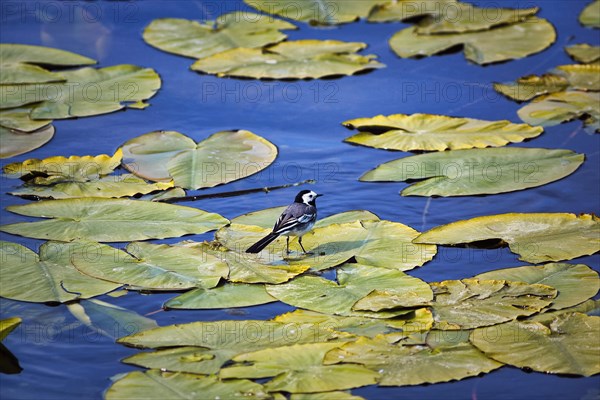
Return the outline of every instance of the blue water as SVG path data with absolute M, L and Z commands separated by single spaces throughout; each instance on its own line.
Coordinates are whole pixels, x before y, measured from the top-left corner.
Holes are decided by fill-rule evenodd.
M 516 112 L 520 106 L 493 92 L 491 81 L 509 81 L 528 74 L 541 74 L 555 66 L 572 63 L 562 47 L 575 43 L 600 43 L 599 31 L 580 27 L 576 17 L 587 2 L 577 1 L 500 2 L 482 1 L 478 5 L 517 7 L 541 6 L 540 16 L 549 19 L 558 30 L 557 42 L 544 52 L 520 60 L 483 67 L 468 63 L 460 52 L 411 61 L 394 56 L 386 41 L 406 24 L 368 24 L 363 22 L 319 30 L 300 23 L 300 30 L 288 32 L 290 39 L 310 38 L 368 42 L 366 53 L 377 54 L 387 68 L 365 74 L 339 79 L 308 81 L 264 81 L 225 79 L 197 74 L 188 70 L 193 60 L 161 52 L 143 43 L 140 32 L 152 20 L 159 17 L 212 18 L 226 12 L 248 8 L 240 1 L 175 1 L 107 2 L 1 1 L 0 30 L 2 42 L 44 45 L 70 50 L 99 60 L 99 67 L 127 63 L 156 68 L 164 85 L 145 111 L 132 110 L 83 119 L 56 121 L 56 136 L 44 147 L 1 163 L 60 155 L 112 154 L 124 141 L 157 129 L 177 130 L 199 141 L 216 131 L 241 128 L 250 130 L 277 144 L 280 154 L 273 165 L 256 176 L 203 192 L 208 193 L 284 184 L 313 178 L 318 182 L 310 188 L 327 195 L 318 200 L 321 217 L 352 209 L 367 209 L 386 219 L 402 222 L 420 230 L 470 217 L 509 212 L 566 212 L 599 214 L 600 206 L 600 135 L 586 135 L 579 120 L 547 129 L 543 136 L 517 146 L 567 149 L 586 154 L 586 162 L 570 177 L 541 187 L 501 195 L 445 198 L 402 197 L 398 195 L 405 183 L 359 183 L 356 178 L 374 166 L 408 154 L 352 146 L 341 141 L 352 133 L 339 124 L 346 119 L 396 113 L 427 113 L 519 122 Z M 64 305 L 52 307 L 0 299 L 1 317 L 21 316 L 25 322 L 2 343 L 18 358 L 23 371 L 16 375 L 0 375 L 0 396 L 4 399 L 68 399 L 99 398 L 110 383 L 110 376 L 136 369 L 118 361 L 136 352 L 79 324 Z M 509 366 L 484 376 L 445 384 L 396 388 L 365 387 L 352 392 L 370 399 L 567 399 L 596 398 L 600 392 L 600 377 L 574 378 L 524 372 Z M 409 273 L 428 281 L 464 278 L 489 270 L 523 264 L 508 249 L 488 250 L 440 248 L 440 253 L 432 262 Z M 246 315 L 235 315 L 224 310 L 155 312 L 173 294 L 129 294 L 120 298 L 99 297 L 103 300 L 153 318 L 161 325 L 201 320 L 242 319 L 267 319 L 292 309 L 279 303 L 245 309 Z M 227 219 L 258 209 L 290 203 L 298 188 L 183 204 L 223 214 Z M 2 224 L 27 220 L 4 210 L 6 206 L 29 202 L 6 194 L 19 185 L 19 181 L 1 178 Z M 0 239 L 15 242 L 36 250 L 42 242 L 0 233 Z M 572 260 L 599 269 L 600 255 Z M 197 240 L 212 239 L 211 233 L 185 238 Z M 176 243 L 180 238 L 162 241 Z

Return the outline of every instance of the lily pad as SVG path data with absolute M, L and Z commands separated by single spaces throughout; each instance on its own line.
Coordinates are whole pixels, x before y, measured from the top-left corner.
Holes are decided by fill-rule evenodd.
M 562 91 L 537 98 L 532 102 L 518 110 L 518 114 L 521 119 L 526 122 L 533 125 L 552 126 L 568 121 L 579 118 L 584 120 L 584 129 L 590 133 L 600 132 L 600 93 L 594 92 L 572 91 Z
M 488 356 L 501 362 L 521 368 L 526 368 L 545 373 L 553 373 L 589 376 L 600 373 L 600 344 L 598 340 L 598 333 L 600 329 L 600 317 L 592 317 L 579 313 L 567 313 L 559 316 L 553 320 L 545 323 L 526 321 L 515 321 L 488 328 L 477 329 L 472 332 L 470 341 Z
M 309 23 L 313 25 L 332 25 L 352 22 L 368 16 L 372 8 L 377 5 L 387 3 L 385 0 L 330 0 L 326 1 L 318 0 L 279 0 L 275 1 L 263 0 L 244 0 L 246 4 L 259 10 L 266 13 L 275 14 L 286 18 Z
M 539 136 L 544 130 L 539 127 L 533 127 L 526 124 L 513 124 L 506 120 L 498 121 L 487 121 L 468 118 L 461 118 L 427 114 L 395 114 L 387 116 L 381 115 L 371 118 L 360 118 L 346 121 L 342 124 L 352 129 L 357 129 L 361 132 L 344 140 L 348 143 L 389 150 L 410 151 L 420 150 L 431 151 L 441 151 L 449 149 L 465 149 L 503 146 L 509 143 L 514 143 Z
M 401 196 L 459 196 L 503 193 L 540 186 L 563 178 L 574 172 L 583 162 L 585 156 L 568 150 L 510 147 L 512 148 L 492 148 L 457 150 L 424 154 L 401 158 L 382 164 L 360 177 L 360 181 L 368 182 L 422 180 L 402 190 Z
M 8 194 L 18 196 L 34 196 L 40 198 L 62 199 L 71 198 L 92 197 L 115 198 L 145 194 L 157 191 L 162 191 L 173 187 L 173 182 L 159 182 L 150 184 L 142 179 L 130 174 L 125 174 L 117 176 L 106 176 L 99 179 L 87 182 L 60 182 L 50 186 L 46 185 L 41 185 L 27 184 Z
M 247 12 L 233 12 L 221 16 L 215 21 L 196 22 L 192 20 L 172 18 L 164 18 L 153 20 L 145 29 L 143 33 L 144 40 L 152 46 L 164 51 L 197 59 L 207 57 L 228 50 L 239 47 L 258 48 L 284 40 L 287 36 L 279 30 L 296 29 L 294 25 L 282 20 L 263 15 Z
M 32 120 L 29 114 L 35 105 L 25 105 L 27 106 L 5 109 L 0 109 L 0 128 L 6 128 L 26 132 L 33 132 L 49 125 L 53 121 L 49 119 Z
M 569 83 L 569 87 L 574 89 L 588 91 L 600 91 L 600 64 L 591 64 L 587 65 L 577 64 L 573 64 L 567 65 L 558 66 L 553 72 L 566 78 Z
M 0 252 L 4 263 L 0 272 L 3 283 L 0 287 L 0 296 L 18 301 L 39 302 L 66 302 L 77 299 L 94 297 L 112 291 L 122 285 L 92 278 L 77 271 L 70 263 L 70 256 L 75 253 L 85 253 L 88 249 L 88 243 L 70 243 L 48 242 L 43 244 L 39 250 L 39 255 L 25 247 L 15 243 L 5 242 L 0 242 Z
M 129 373 L 122 378 L 113 383 L 104 396 L 106 400 L 129 399 L 142 397 L 146 399 L 185 399 L 202 397 L 215 399 L 219 398 L 228 399 L 250 397 L 254 399 L 270 399 L 262 385 L 248 380 L 231 380 L 223 381 L 213 376 L 200 376 L 195 374 L 162 372 L 158 370 L 151 370 L 146 372 L 134 371 Z
M 594 46 L 587 44 L 576 44 L 564 48 L 571 58 L 578 62 L 587 64 L 596 62 L 600 60 L 600 46 Z
M 569 85 L 569 83 L 565 77 L 552 74 L 546 74 L 539 76 L 535 75 L 531 75 L 519 78 L 516 82 L 507 84 L 494 83 L 494 89 L 500 93 L 516 101 L 527 101 L 541 95 L 563 91 L 567 89 Z
M 595 296 L 600 288 L 600 280 L 597 272 L 585 265 L 581 264 L 576 265 L 561 263 L 550 263 L 545 265 L 535 266 L 526 266 L 496 270 L 477 275 L 474 277 L 481 280 L 494 280 L 503 279 L 509 281 L 516 281 L 525 282 L 531 284 L 544 284 L 558 289 L 558 295 L 551 304 L 550 309 L 557 310 L 577 305 Z
M 29 174 L 51 176 L 56 176 L 63 180 L 78 182 L 85 182 L 111 173 L 121 162 L 122 154 L 121 150 L 117 150 L 113 156 L 104 154 L 96 156 L 71 156 L 68 158 L 61 156 L 50 157 L 42 160 L 38 159 L 31 159 L 21 162 L 8 164 L 3 167 L 3 171 L 5 175 L 11 178 L 20 178 Z
M 422 303 L 428 303 L 432 298 L 426 283 L 417 278 L 412 277 L 399 271 L 359 264 L 345 264 L 337 270 L 337 282 L 314 276 L 302 276 L 284 284 L 267 286 L 267 292 L 277 299 L 293 306 L 322 313 L 349 316 L 361 316 L 377 318 L 388 318 L 404 314 L 411 310 L 400 310 L 376 312 L 355 309 L 357 302 L 370 294 L 375 290 L 382 292 L 387 292 L 401 296 L 405 294 L 409 297 L 414 294 L 418 294 Z M 366 299 L 364 306 L 373 307 Z M 414 306 L 418 304 L 410 304 Z
M 579 16 L 579 22 L 583 25 L 589 27 L 596 28 L 600 28 L 600 0 L 595 0 L 590 3 L 584 8 Z
M 113 112 L 152 97 L 161 86 L 160 76 L 153 69 L 124 64 L 115 66 L 97 69 L 87 67 L 76 70 L 62 71 L 61 75 L 66 79 L 66 82 L 13 85 L 3 85 L 4 94 L 0 107 L 5 108 L 18 107 L 26 104 L 39 103 L 34 106 L 30 114 L 32 119 L 59 119 L 89 116 Z
M 355 364 L 333 365 L 323 365 L 323 360 L 327 352 L 340 346 L 340 343 L 313 343 L 311 344 L 301 344 L 279 348 L 272 348 L 251 352 L 234 357 L 233 361 L 241 363 L 221 369 L 219 376 L 224 379 L 235 378 L 259 378 L 276 377 L 264 385 L 268 392 L 284 391 L 291 393 L 309 393 L 348 389 L 377 383 L 379 373 Z
M 190 189 L 197 189 L 211 187 L 244 178 L 260 171 L 269 166 L 277 156 L 277 148 L 269 141 L 249 131 L 240 130 L 219 132 L 196 144 L 191 138 L 174 131 L 157 131 L 142 135 L 130 140 L 123 145 L 123 166 L 136 175 L 154 181 L 167 181 L 174 179 L 175 185 Z
M 600 251 L 600 221 L 596 216 L 588 214 L 577 215 L 566 213 L 510 213 L 478 217 L 472 219 L 459 221 L 437 227 L 425 232 L 415 239 L 415 243 L 427 243 L 443 245 L 450 245 L 475 242 L 491 239 L 501 239 L 509 245 L 511 251 L 520 255 L 520 260 L 533 263 L 568 260 Z
M 557 295 L 557 290 L 552 287 L 541 284 L 529 284 L 522 282 L 515 282 L 500 280 L 464 279 L 431 283 L 435 298 L 433 305 L 435 328 L 445 330 L 468 329 L 493 325 L 512 320 L 522 316 L 528 316 L 538 312 L 549 306 Z
M 291 395 L 290 400 L 366 400 L 362 397 L 353 395 L 347 392 L 339 391 L 334 392 L 314 393 L 297 393 Z
M 459 11 L 459 6 L 457 0 L 398 0 L 396 1 L 389 1 L 383 4 L 377 5 L 371 12 L 368 18 L 368 22 L 382 22 L 403 21 L 424 16 L 431 16 L 455 14 Z
M 17 214 L 36 217 L 53 218 L 43 221 L 17 223 L 0 226 L 0 231 L 27 237 L 65 241 L 82 240 L 105 242 L 115 242 L 141 240 L 156 238 L 178 237 L 188 234 L 198 234 L 216 229 L 228 223 L 228 220 L 219 215 L 194 208 L 162 203 L 121 199 L 81 198 L 77 199 L 48 200 L 22 205 L 11 206 L 6 209 Z
M 298 40 L 279 43 L 263 49 L 238 48 L 227 51 L 196 61 L 191 68 L 197 71 L 210 74 L 215 74 L 220 77 L 229 76 L 235 77 L 281 79 L 316 79 L 330 76 L 343 75 L 351 75 L 357 72 L 385 67 L 385 65 L 375 61 L 376 55 L 360 55 L 356 53 L 365 48 L 367 44 L 355 42 L 345 42 L 333 40 Z
M 36 149 L 51 140 L 54 135 L 55 129 L 51 124 L 40 129 L 28 132 L 5 128 L 4 126 L 0 126 L 0 140 L 2 143 L 2 147 L 0 150 L 0 159 L 9 158 L 29 152 Z
M 67 51 L 48 47 L 31 45 L 2 43 L 0 46 L 0 84 L 20 84 L 35 83 L 56 82 L 66 80 L 60 73 L 50 72 L 39 65 L 61 67 L 88 65 L 95 64 L 95 60 Z
M 221 286 L 210 289 L 196 289 L 183 294 L 167 301 L 163 306 L 168 309 L 215 309 L 226 308 L 245 307 L 269 303 L 278 301 L 267 293 L 264 285 L 260 284 L 227 283 Z
M 176 290 L 200 287 L 210 288 L 216 286 L 221 278 L 227 277 L 228 271 L 227 265 L 219 259 L 187 247 L 180 246 L 158 245 L 139 242 L 128 244 L 124 251 L 106 245 L 96 244 L 93 250 L 84 255 L 75 254 L 71 260 L 73 264 L 80 272 L 96 278 L 127 285 L 135 289 L 160 290 Z
M 22 321 L 21 318 L 17 317 L 10 317 L 12 318 L 8 318 L 0 320 L 0 341 L 3 341 L 14 329 L 20 325 Z
M 396 33 L 390 40 L 390 45 L 395 53 L 402 58 L 433 55 L 457 46 L 463 46 L 466 59 L 480 65 L 522 58 L 541 51 L 545 49 L 555 41 L 556 35 L 554 28 L 547 20 L 531 17 L 524 21 L 479 32 L 435 34 L 427 35 L 418 33 L 419 27 L 407 28 Z

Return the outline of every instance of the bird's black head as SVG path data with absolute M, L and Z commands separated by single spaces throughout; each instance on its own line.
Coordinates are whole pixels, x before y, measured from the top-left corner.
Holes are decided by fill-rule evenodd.
M 322 196 L 321 194 L 318 194 L 311 190 L 301 190 L 296 196 L 294 201 L 297 203 L 301 203 L 309 205 L 315 206 L 315 201 L 317 197 Z

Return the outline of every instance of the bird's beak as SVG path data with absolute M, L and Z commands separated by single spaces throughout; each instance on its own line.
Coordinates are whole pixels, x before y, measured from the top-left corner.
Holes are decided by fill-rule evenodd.
M 323 194 L 317 194 L 315 198 L 323 196 Z

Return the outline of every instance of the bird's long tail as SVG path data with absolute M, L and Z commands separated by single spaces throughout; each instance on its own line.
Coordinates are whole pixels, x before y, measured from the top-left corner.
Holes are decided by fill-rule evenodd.
M 270 234 L 266 236 L 254 244 L 246 250 L 246 253 L 258 253 L 261 251 L 268 245 L 273 241 L 279 237 L 279 234 L 274 233 L 270 233 Z

